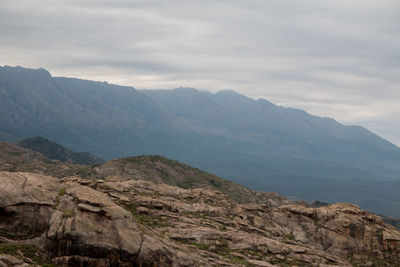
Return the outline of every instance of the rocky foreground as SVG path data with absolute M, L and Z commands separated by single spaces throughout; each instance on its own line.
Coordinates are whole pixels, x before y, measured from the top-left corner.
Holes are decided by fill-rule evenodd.
M 204 189 L 188 189 L 124 177 L 108 176 L 101 180 L 93 178 L 84 179 L 75 176 L 59 179 L 35 173 L 2 171 L 0 175 L 0 266 L 145 266 L 400 266 L 400 232 L 377 217 L 350 204 L 336 204 L 313 209 L 303 204 L 282 202 L 280 206 L 274 201 L 263 204 L 239 204 L 221 192 Z

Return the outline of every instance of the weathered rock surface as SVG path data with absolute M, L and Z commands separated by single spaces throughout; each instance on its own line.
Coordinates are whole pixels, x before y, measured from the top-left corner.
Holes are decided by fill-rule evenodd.
M 39 264 L 36 258 L 31 262 L 24 261 L 28 256 L 24 249 L 8 256 L 6 247 L 12 245 L 14 249 L 25 245 L 36 246 L 43 261 L 64 266 L 292 266 L 387 266 L 400 266 L 400 233 L 394 228 L 386 224 L 378 217 L 349 204 L 338 204 L 316 208 L 297 203 L 275 207 L 271 207 L 270 203 L 260 204 L 239 204 L 221 192 L 202 189 L 188 189 L 124 177 L 109 176 L 102 180 L 73 177 L 58 179 L 38 174 L 0 172 L 0 266 Z
M 34 264 L 29 264 L 22 260 L 16 257 L 10 255 L 4 254 L 0 254 L 0 267 L 28 267 L 33 265 Z

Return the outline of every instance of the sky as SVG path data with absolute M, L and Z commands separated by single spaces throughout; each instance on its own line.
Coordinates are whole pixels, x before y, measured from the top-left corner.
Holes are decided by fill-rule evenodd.
M 0 65 L 19 66 L 34 68 L 46 68 L 54 76 L 64 76 L 103 81 L 145 89 L 169 89 L 179 87 L 189 87 L 216 92 L 220 90 L 233 90 L 252 98 L 264 98 L 279 105 L 303 109 L 314 115 L 331 117 L 346 125 L 361 125 L 400 146 L 400 0 L 390 0 L 182 0 L 136 1 L 132 0 L 0 0 Z

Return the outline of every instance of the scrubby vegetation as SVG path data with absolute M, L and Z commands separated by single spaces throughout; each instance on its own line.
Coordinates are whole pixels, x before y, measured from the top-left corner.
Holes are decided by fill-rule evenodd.
M 6 254 L 14 256 L 22 259 L 26 258 L 30 260 L 34 263 L 39 265 L 43 267 L 60 267 L 57 265 L 55 265 L 45 261 L 39 250 L 36 246 L 30 245 L 0 245 L 0 254 Z

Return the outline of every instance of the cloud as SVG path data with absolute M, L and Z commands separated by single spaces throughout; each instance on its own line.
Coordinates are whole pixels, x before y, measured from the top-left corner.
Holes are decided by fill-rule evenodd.
M 329 116 L 347 124 L 360 124 L 400 145 L 398 120 L 400 92 L 398 85 L 400 81 L 400 16 L 400 2 L 396 0 L 326 0 L 301 0 L 297 1 L 281 0 L 240 0 L 202 1 L 182 0 L 158 1 L 52 0 L 24 1 L 2 0 L 0 6 L 0 60 L 2 65 L 20 65 L 28 67 L 44 67 L 54 75 L 100 80 L 142 88 L 170 88 L 186 86 L 213 91 L 224 89 L 232 89 L 254 98 L 262 97 L 282 105 L 301 108 L 317 115 Z

